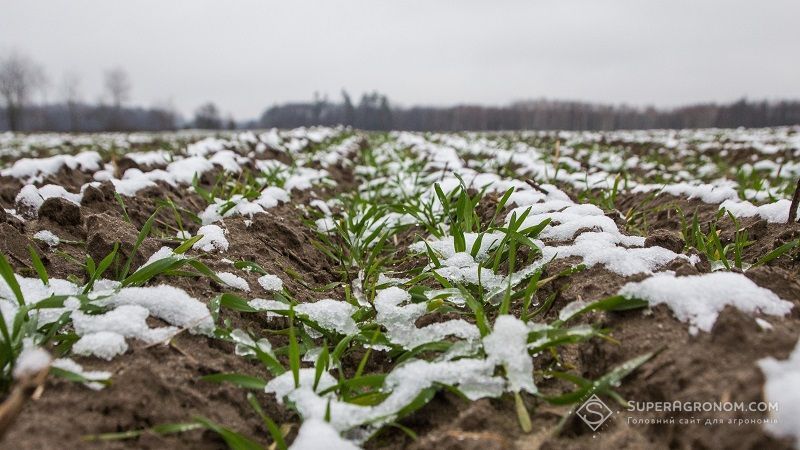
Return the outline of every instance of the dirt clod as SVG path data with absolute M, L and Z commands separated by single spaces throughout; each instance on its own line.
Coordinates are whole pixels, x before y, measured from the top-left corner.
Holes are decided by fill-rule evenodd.
M 64 226 L 73 226 L 81 224 L 81 214 L 79 206 L 65 199 L 57 197 L 46 199 L 39 209 L 39 217 L 49 219 L 58 224 Z
M 680 253 L 683 249 L 685 243 L 678 233 L 668 230 L 660 229 L 653 232 L 645 239 L 645 247 L 659 246 L 670 250 L 676 253 Z
M 118 256 L 116 261 L 111 267 L 111 271 L 117 271 L 123 267 L 124 263 L 133 253 L 133 247 L 137 239 L 138 232 L 132 225 L 117 217 L 103 213 L 86 216 L 85 224 L 87 235 L 87 250 L 90 256 L 97 262 L 112 252 L 115 243 L 119 243 Z M 158 244 L 153 238 L 146 238 L 133 257 L 132 269 L 141 265 L 153 253 L 158 249 Z

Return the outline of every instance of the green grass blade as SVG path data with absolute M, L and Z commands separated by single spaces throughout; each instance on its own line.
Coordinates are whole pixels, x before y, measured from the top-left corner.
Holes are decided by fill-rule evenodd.
M 2 253 L 0 253 L 0 273 L 14 295 L 19 305 L 24 306 L 25 302 L 20 286 L 16 279 L 14 272 L 12 268 Z
M 275 444 L 275 447 L 279 450 L 287 450 L 287 446 L 285 442 L 284 437 L 276 423 L 265 413 L 259 404 L 257 398 L 252 393 L 248 393 L 247 398 L 249 403 L 262 420 L 269 432 Z
M 127 260 L 120 275 L 120 279 L 125 279 L 129 272 L 134 258 L 139 248 L 144 240 L 149 234 L 156 216 L 160 209 L 159 206 L 147 220 L 138 234 L 137 239 Z
M 300 383 L 299 373 L 300 367 L 300 362 L 299 345 L 297 339 L 295 327 L 294 323 L 295 319 L 294 307 L 292 306 L 289 311 L 289 342 L 288 346 L 289 354 L 289 362 L 293 377 L 295 388 L 298 388 Z
M 764 265 L 775 259 L 776 259 L 785 254 L 796 247 L 800 246 L 800 239 L 795 239 L 784 244 L 771 251 L 759 259 L 753 266 L 759 266 Z
M 33 245 L 29 245 L 28 247 L 34 269 L 35 269 L 40 279 L 45 285 L 49 285 L 49 280 L 47 271 L 38 253 Z
M 210 382 L 219 383 L 227 382 L 243 388 L 248 389 L 263 391 L 266 385 L 266 381 L 256 377 L 235 373 L 219 373 L 201 377 L 201 380 Z

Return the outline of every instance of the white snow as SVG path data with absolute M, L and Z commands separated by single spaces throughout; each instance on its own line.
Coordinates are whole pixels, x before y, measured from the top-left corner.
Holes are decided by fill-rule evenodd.
M 755 318 L 755 321 L 761 330 L 765 331 L 769 331 L 773 329 L 773 325 L 769 322 L 761 318 Z
M 763 392 L 766 402 L 778 402 L 778 410 L 771 414 L 771 418 L 776 419 L 777 423 L 765 423 L 766 430 L 778 437 L 790 437 L 794 439 L 796 447 L 800 447 L 800 341 L 787 359 L 781 361 L 771 357 L 759 360 L 758 364 L 765 377 Z
M 476 326 L 461 319 L 455 319 L 443 322 L 434 323 L 421 328 L 416 327 L 415 321 L 427 311 L 427 303 L 410 303 L 411 297 L 409 293 L 398 287 L 393 286 L 379 291 L 376 296 L 374 303 L 377 314 L 376 321 L 387 329 L 387 336 L 392 343 L 411 349 L 423 344 L 441 340 L 448 336 L 453 336 L 468 340 L 478 339 L 480 334 Z
M 246 292 L 250 292 L 250 287 L 246 280 L 239 276 L 229 272 L 217 272 L 216 274 L 224 283 L 230 287 Z
M 181 254 L 175 254 L 172 248 L 163 246 L 161 248 L 152 254 L 142 267 L 148 266 L 149 265 L 160 260 L 172 257 L 185 258 L 185 255 Z
M 256 356 L 256 348 L 262 352 L 272 354 L 272 347 L 270 342 L 265 338 L 261 338 L 256 343 L 246 331 L 239 329 L 235 329 L 230 334 L 231 339 L 235 342 L 235 354 L 241 356 Z
M 206 305 L 190 296 L 182 289 L 165 285 L 150 287 L 131 287 L 119 289 L 119 283 L 106 280 L 98 280 L 91 295 L 96 305 L 111 308 L 107 312 L 100 314 L 87 314 L 78 310 L 79 302 L 74 298 L 66 300 L 63 308 L 47 308 L 37 312 L 39 326 L 56 320 L 62 313 L 70 311 L 73 327 L 80 340 L 72 347 L 75 353 L 110 359 L 128 349 L 124 338 L 134 338 L 150 343 L 166 341 L 181 328 L 187 328 L 190 332 L 211 335 L 216 327 Z M 44 285 L 38 278 L 29 278 L 16 276 L 26 302 L 34 303 L 54 295 L 78 295 L 81 289 L 69 281 L 51 278 L 48 285 Z M 4 280 L 0 280 L 0 308 L 9 327 L 19 307 L 12 292 Z M 150 315 L 159 318 L 174 326 L 151 328 L 146 321 Z
M 26 185 L 20 190 L 15 199 L 16 210 L 26 218 L 34 218 L 38 216 L 38 210 L 43 203 L 44 200 L 36 187 L 32 185 Z
M 491 270 L 480 266 L 478 262 L 472 258 L 471 254 L 464 252 L 459 252 L 443 261 L 440 261 L 443 267 L 433 270 L 446 279 L 458 283 L 466 283 L 474 285 L 480 284 L 487 288 L 495 288 L 502 285 L 504 280 L 502 276 L 497 275 Z
M 454 239 L 451 235 L 442 239 L 432 239 L 427 241 L 428 245 L 445 259 L 450 258 L 456 255 Z M 476 259 L 480 260 L 484 259 L 489 251 L 499 244 L 504 236 L 503 233 L 497 232 L 495 233 L 485 233 L 482 238 L 476 255 Z M 464 233 L 464 239 L 466 243 L 466 248 L 469 253 L 480 235 L 479 233 Z M 425 242 L 414 242 L 409 249 L 418 253 L 422 253 L 426 252 Z
M 76 334 L 83 336 L 89 334 L 104 332 L 111 332 L 122 337 L 135 338 L 151 343 L 161 342 L 166 340 L 179 330 L 175 327 L 150 328 L 145 320 L 151 315 L 148 309 L 138 305 L 122 305 L 106 313 L 89 315 L 76 310 L 71 315 Z
M 132 178 L 120 180 L 111 178 L 110 180 L 114 186 L 116 192 L 122 195 L 130 197 L 136 196 L 138 192 L 146 188 L 157 186 L 154 182 L 147 179 L 137 178 Z M 130 172 L 130 168 L 126 173 Z
M 613 272 L 625 276 L 641 273 L 649 274 L 665 264 L 677 258 L 686 258 L 667 249 L 656 246 L 644 248 L 629 248 L 622 245 L 643 244 L 643 239 L 638 242 L 638 238 L 622 236 L 618 233 L 598 232 L 584 232 L 577 237 L 572 244 L 568 245 L 552 247 L 542 246 L 543 257 L 540 259 L 547 262 L 551 257 L 564 258 L 571 256 L 581 256 L 584 264 L 590 267 L 598 264 Z
M 97 152 L 91 151 L 87 151 L 78 154 L 74 156 L 70 155 L 58 155 L 50 157 L 40 158 L 23 158 L 18 160 L 9 168 L 0 170 L 0 176 L 8 176 L 24 180 L 29 183 L 38 182 L 48 175 L 54 175 L 64 167 L 86 171 L 95 171 L 100 169 L 101 157 Z
M 182 328 L 188 328 L 190 332 L 211 335 L 214 329 L 214 323 L 207 306 L 202 302 L 190 296 L 182 289 L 167 285 L 161 285 L 152 287 L 132 287 L 124 288 L 109 298 L 100 302 L 111 306 L 136 305 L 146 308 L 150 314 L 163 320 L 172 325 Z
M 322 327 L 328 330 L 333 330 L 341 334 L 350 335 L 359 332 L 355 322 L 351 317 L 357 310 L 354 306 L 346 302 L 329 299 L 323 299 L 312 303 L 301 303 L 294 308 L 297 313 L 306 315 L 310 319 Z
M 281 291 L 283 288 L 283 283 L 281 279 L 275 275 L 270 274 L 266 274 L 258 278 L 258 282 L 263 289 L 267 291 Z
M 412 360 L 396 368 L 386 376 L 383 389 L 391 394 L 376 406 L 364 406 L 319 396 L 310 387 L 313 382 L 313 369 L 301 369 L 301 379 L 300 388 L 295 389 L 290 372 L 285 373 L 269 382 L 265 391 L 275 392 L 279 399 L 284 397 L 293 402 L 295 407 L 305 420 L 324 419 L 327 410 L 330 406 L 331 427 L 339 431 L 346 431 L 366 423 L 378 426 L 392 420 L 393 416 L 415 398 L 425 389 L 436 383 L 457 386 L 469 399 L 474 400 L 485 397 L 496 397 L 502 393 L 505 383 L 503 379 L 493 376 L 495 365 L 485 360 L 467 358 L 452 361 L 432 362 L 421 360 Z M 308 371 L 309 375 L 304 375 L 303 371 Z
M 294 382 L 294 375 L 291 371 L 287 371 L 268 382 L 265 387 L 265 392 L 274 394 L 279 403 L 283 403 L 285 397 L 296 389 Z M 312 390 L 316 376 L 316 370 L 312 368 L 300 368 L 298 377 L 300 388 L 305 388 Z M 327 372 L 323 371 L 317 385 L 317 391 L 323 391 L 337 384 L 337 380 Z
M 537 393 L 533 378 L 533 362 L 527 351 L 527 339 L 530 331 L 527 325 L 519 319 L 509 315 L 502 315 L 497 318 L 492 332 L 483 338 L 483 345 L 487 355 L 487 360 L 497 365 L 502 365 L 505 369 L 509 385 L 508 389 L 515 392 L 522 390 L 532 393 Z
M 229 243 L 222 228 L 216 225 L 203 225 L 196 234 L 204 236 L 193 245 L 193 249 L 199 249 L 206 252 L 221 251 L 228 251 Z
M 111 379 L 111 373 L 106 371 L 87 371 L 79 364 L 69 358 L 59 358 L 52 361 L 51 366 L 77 374 L 85 378 L 90 381 L 84 383 L 85 386 L 93 390 L 102 390 L 105 386 L 102 382 Z
M 789 216 L 789 210 L 791 202 L 785 199 L 780 199 L 773 203 L 757 206 L 747 201 L 743 201 L 727 200 L 720 205 L 720 209 L 726 209 L 737 218 L 750 217 L 757 215 L 771 223 L 787 223 Z
M 73 345 L 72 350 L 73 354 L 88 356 L 95 356 L 106 360 L 110 360 L 117 356 L 126 352 L 128 347 L 124 337 L 118 333 L 107 331 L 92 333 L 84 335 Z
M 697 198 L 706 203 L 713 204 L 720 203 L 727 200 L 738 200 L 738 195 L 736 190 L 728 186 L 719 186 L 708 184 L 695 185 L 688 183 L 682 182 L 680 183 L 665 185 L 639 185 L 632 189 L 633 193 L 641 192 L 658 191 L 679 197 L 685 197 L 689 199 Z
M 672 311 L 676 318 L 690 324 L 690 332 L 695 333 L 698 329 L 707 332 L 711 330 L 720 312 L 729 305 L 747 313 L 753 314 L 757 313 L 780 316 L 788 314 L 792 307 L 792 303 L 781 299 L 771 291 L 758 286 L 742 274 L 727 272 L 715 272 L 707 274 L 679 277 L 669 273 L 658 274 L 639 282 L 628 283 L 621 288 L 619 294 L 648 301 L 651 305 L 666 304 Z
M 290 450 L 317 450 L 321 449 L 332 450 L 357 450 L 359 447 L 341 437 L 338 431 L 329 424 L 323 420 L 317 419 L 310 419 L 303 422 L 294 441 L 290 447 Z
M 60 238 L 52 232 L 48 230 L 41 230 L 34 234 L 33 237 L 35 239 L 41 241 L 45 243 L 50 247 L 57 247 L 60 243 Z
M 196 156 L 179 160 L 171 163 L 167 166 L 166 171 L 168 173 L 174 178 L 175 182 L 183 184 L 191 184 L 195 174 L 199 176 L 206 172 L 214 169 L 214 164 L 203 157 Z
M 38 278 L 31 278 L 14 275 L 17 281 L 24 297 L 27 303 L 34 303 L 53 295 L 74 295 L 79 293 L 79 287 L 70 282 L 60 279 L 50 279 L 47 286 Z M 16 304 L 15 296 L 7 284 L 4 279 L 0 278 L 0 298 L 8 300 Z
M 19 380 L 36 374 L 48 366 L 51 362 L 51 356 L 47 351 L 39 347 L 33 345 L 30 339 L 26 339 L 23 344 L 23 349 L 17 357 L 12 375 L 15 380 Z

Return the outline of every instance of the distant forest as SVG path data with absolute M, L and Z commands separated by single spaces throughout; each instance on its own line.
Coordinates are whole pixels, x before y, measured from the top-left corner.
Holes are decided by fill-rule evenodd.
M 744 99 L 728 104 L 707 103 L 668 109 L 650 107 L 644 108 L 568 101 L 538 100 L 516 102 L 506 106 L 463 105 L 448 107 L 392 107 L 387 97 L 378 93 L 365 94 L 356 104 L 343 92 L 341 102 L 331 102 L 317 97 L 313 102 L 278 105 L 266 110 L 258 121 L 249 126 L 286 128 L 300 126 L 341 124 L 368 130 L 457 131 L 476 130 L 607 130 L 620 129 L 740 127 L 762 127 L 800 124 L 800 101 L 749 101 Z
M 224 116 L 213 102 L 204 103 L 195 110 L 192 119 L 183 119 L 168 100 L 148 108 L 136 107 L 129 104 L 132 83 L 126 71 L 121 66 L 107 70 L 103 77 L 103 95 L 97 103 L 86 102 L 81 92 L 80 80 L 76 75 L 66 73 L 58 89 L 58 101 L 33 101 L 38 92 L 45 100 L 48 86 L 52 86 L 41 65 L 23 54 L 0 55 L 0 131 L 50 131 L 73 132 L 122 131 L 155 131 L 185 128 L 219 129 L 280 128 L 319 125 L 342 125 L 368 130 L 459 131 L 472 130 L 611 130 L 615 129 L 768 127 L 800 124 L 800 101 L 749 101 L 744 99 L 728 104 L 707 103 L 673 108 L 638 107 L 569 101 L 545 100 L 522 101 L 503 106 L 460 105 L 447 107 L 420 106 L 400 107 L 392 104 L 386 95 L 375 92 L 364 94 L 355 102 L 346 91 L 342 91 L 340 101 L 332 101 L 315 93 L 311 102 L 289 103 L 270 107 L 256 120 L 236 122 L 230 114 Z
M 318 98 L 310 102 L 278 105 L 268 108 L 258 120 L 237 123 L 230 117 L 222 119 L 215 105 L 209 103 L 201 106 L 190 120 L 183 119 L 171 108 L 154 107 L 146 108 L 107 105 L 67 104 L 32 105 L 26 108 L 18 129 L 24 131 L 96 132 L 101 131 L 154 131 L 187 128 L 226 129 L 266 128 L 288 128 L 317 125 L 344 125 L 367 130 L 458 131 L 475 130 L 611 130 L 615 129 L 768 127 L 800 124 L 800 101 L 749 101 L 744 99 L 728 104 L 709 103 L 668 109 L 621 106 L 565 101 L 541 100 L 518 102 L 505 106 L 462 105 L 449 107 L 393 107 L 386 96 L 376 93 L 365 94 L 357 103 L 344 92 L 341 102 L 332 102 Z M 0 131 L 9 130 L 6 108 L 0 108 Z

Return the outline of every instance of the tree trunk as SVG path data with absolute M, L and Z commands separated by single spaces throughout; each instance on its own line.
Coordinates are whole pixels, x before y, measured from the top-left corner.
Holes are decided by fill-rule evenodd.
M 7 108 L 9 128 L 12 132 L 17 132 L 20 128 L 20 121 L 21 111 L 19 107 L 10 103 Z

